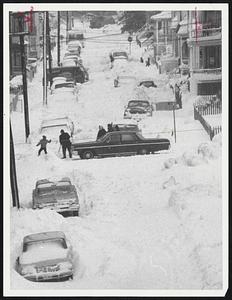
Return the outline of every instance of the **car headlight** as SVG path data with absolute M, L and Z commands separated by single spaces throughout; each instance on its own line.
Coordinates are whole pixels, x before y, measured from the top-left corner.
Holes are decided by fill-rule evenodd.
M 23 275 L 27 275 L 35 273 L 34 272 L 34 268 L 31 266 L 25 266 L 27 267 L 23 267 L 21 271 L 22 276 Z
M 64 262 L 60 263 L 59 264 L 60 269 L 72 269 L 73 267 L 72 263 L 67 261 L 68 262 Z

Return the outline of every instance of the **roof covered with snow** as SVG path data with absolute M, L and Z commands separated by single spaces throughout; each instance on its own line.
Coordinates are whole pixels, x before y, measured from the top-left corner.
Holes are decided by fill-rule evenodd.
M 151 16 L 151 20 L 157 20 L 170 19 L 172 18 L 171 13 L 171 11 L 164 11 L 160 13 L 155 15 Z

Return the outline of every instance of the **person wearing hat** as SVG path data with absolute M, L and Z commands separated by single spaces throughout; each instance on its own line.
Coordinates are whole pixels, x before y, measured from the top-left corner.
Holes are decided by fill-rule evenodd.
M 46 149 L 47 143 L 50 143 L 51 141 L 51 139 L 49 140 L 48 141 L 45 135 L 43 135 L 41 140 L 40 140 L 36 146 L 40 146 L 39 145 L 41 146 L 38 152 L 38 156 L 40 156 L 41 151 L 42 151 L 46 152 L 44 153 L 47 154 L 47 147 Z
M 61 133 L 59 137 L 59 141 L 62 147 L 63 154 L 63 158 L 62 159 L 66 158 L 66 149 L 67 149 L 69 153 L 69 157 L 72 158 L 71 146 L 70 135 L 62 129 L 60 132 Z

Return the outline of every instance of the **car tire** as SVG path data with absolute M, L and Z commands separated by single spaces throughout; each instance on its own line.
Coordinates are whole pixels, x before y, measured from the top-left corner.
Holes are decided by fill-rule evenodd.
M 94 157 L 94 153 L 92 151 L 88 150 L 86 151 L 84 151 L 81 156 L 83 159 L 92 159 Z
M 149 152 L 145 149 L 143 148 L 139 150 L 138 153 L 138 154 L 143 155 L 147 154 Z
M 73 216 L 79 216 L 79 211 L 74 211 L 73 214 Z

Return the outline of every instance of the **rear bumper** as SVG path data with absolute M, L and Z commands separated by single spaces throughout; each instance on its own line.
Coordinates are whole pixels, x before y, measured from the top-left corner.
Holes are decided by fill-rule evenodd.
M 62 212 L 72 212 L 79 211 L 80 207 L 79 203 L 78 205 L 72 206 L 58 207 L 60 206 L 49 206 L 47 207 L 45 206 L 41 208 L 33 208 L 36 209 L 48 209 L 53 210 L 59 213 Z
M 25 279 L 36 282 L 43 281 L 54 281 L 63 279 L 68 278 L 74 275 L 72 270 L 69 271 L 58 273 L 49 273 L 38 275 L 32 275 L 24 276 Z

